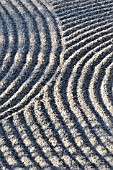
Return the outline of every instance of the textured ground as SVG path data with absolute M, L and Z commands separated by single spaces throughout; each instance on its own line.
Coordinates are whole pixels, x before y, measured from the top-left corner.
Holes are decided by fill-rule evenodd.
M 113 77 L 113 0 L 0 0 L 0 170 L 91 170 L 113 170 L 113 97 L 112 93 Z

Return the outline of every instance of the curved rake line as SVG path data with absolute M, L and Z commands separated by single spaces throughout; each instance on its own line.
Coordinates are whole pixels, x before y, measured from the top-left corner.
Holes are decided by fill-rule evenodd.
M 13 83 L 13 87 L 12 84 L 10 85 L 11 89 L 13 89 L 15 89 L 10 91 L 12 92 L 9 93 L 10 89 L 8 87 L 8 92 L 6 92 L 10 94 L 11 95 L 8 95 L 8 97 L 6 95 L 6 99 L 7 101 L 9 96 L 9 99 L 10 98 L 12 94 L 16 91 L 17 91 L 17 90 L 20 86 L 28 77 L 31 73 L 34 68 L 34 64 L 35 65 L 37 61 L 34 60 L 37 60 L 37 55 L 38 49 L 36 50 L 34 49 L 35 52 L 34 53 L 33 57 L 31 57 L 31 61 L 29 58 L 30 61 L 28 61 L 28 64 L 26 63 L 22 70 L 24 71 L 20 71 L 22 72 L 18 74 L 20 74 L 18 78 L 17 76 L 16 83 L 14 80 Z M 6 102 L 3 100 L 5 98 L 1 98 L 2 102 Z M 36 39 L 38 43 L 38 38 L 36 38 Z M 23 75 L 26 75 L 24 79 Z M 16 85 L 16 89 L 14 88 Z M 30 74 L 29 71 L 28 70 L 30 70 Z M 36 31 L 37 33 L 37 30 Z M 27 67 L 29 68 L 26 68 Z M 5 91 L 4 92 L 5 94 Z
M 113 61 L 112 56 L 112 51 L 111 49 L 111 53 L 107 55 L 106 56 L 95 68 L 91 81 L 90 80 L 89 93 L 90 97 L 92 100 L 92 102 L 94 98 L 94 100 L 95 106 L 97 111 L 101 113 L 103 113 L 103 115 L 106 114 L 106 116 L 107 116 L 109 120 L 108 122 L 110 123 L 111 120 L 111 123 L 113 118 L 110 113 L 113 113 L 108 111 L 106 106 L 105 106 L 103 101 L 102 98 L 101 88 L 101 84 L 103 80 L 105 75 L 105 71 L 109 66 L 112 62 Z M 105 109 L 105 113 L 104 114 L 101 110 L 101 106 L 103 108 L 103 112 Z M 97 97 L 98 95 L 98 99 Z M 100 104 L 100 108 L 99 106 Z
M 74 108 L 78 106 L 79 106 L 79 102 L 77 105 L 78 98 L 77 100 L 77 97 L 74 97 L 76 93 L 77 81 L 77 80 L 80 76 L 80 74 L 81 73 L 77 72 L 77 68 L 76 66 L 73 70 L 72 75 L 70 77 L 67 90 L 67 94 L 68 100 L 70 104 L 72 107 L 71 108 L 74 113 L 75 108 L 74 110 Z M 88 122 L 87 116 L 85 116 L 85 111 L 83 115 L 87 118 L 85 119 L 87 120 L 87 124 L 89 124 L 90 129 L 92 129 L 91 126 L 93 126 L 89 123 L 91 122 Z M 79 63 L 78 63 L 78 66 L 81 64 Z M 82 60 L 81 65 L 82 67 L 82 62 L 83 62 Z M 79 71 L 79 67 L 78 67 L 78 71 Z M 93 130 L 92 133 L 94 134 L 96 133 L 93 133 Z M 103 47 L 105 48 L 104 45 Z M 73 85 L 74 83 L 74 87 Z M 74 91 L 74 95 L 73 93 Z
M 39 135 L 41 135 L 41 139 L 45 140 L 44 141 L 43 143 L 45 142 L 47 146 L 45 147 L 49 147 L 51 149 L 52 155 L 58 158 L 61 163 L 62 161 L 62 165 L 66 168 L 69 169 L 69 167 L 67 163 L 62 159 L 60 154 L 58 153 L 57 152 L 55 148 L 57 147 L 53 145 L 53 143 L 48 136 L 54 136 L 54 134 L 52 133 L 49 134 L 48 132 L 47 135 L 43 127 L 43 126 L 39 121 L 36 116 L 36 114 L 34 110 L 34 106 L 33 105 L 29 107 L 28 110 L 25 111 L 24 114 L 26 121 L 30 128 L 32 124 L 34 126 L 36 126 L 36 127 L 35 131 L 33 127 L 32 133 L 34 130 L 34 133 L 38 131 L 37 130 L 39 131 Z M 37 136 L 34 138 L 38 138 L 37 135 L 34 134 L 34 136 Z M 40 141 L 38 142 L 41 143 L 42 146 L 42 141 Z M 27 113 L 27 117 L 26 115 Z
M 1 138 L 2 138 L 4 142 L 4 146 L 8 148 L 9 153 L 10 157 L 12 157 L 15 163 L 16 162 L 19 161 L 17 162 L 21 165 L 23 165 L 20 159 L 20 158 L 17 153 L 14 149 L 12 145 L 12 143 L 8 137 L 7 133 L 4 128 L 2 124 L 1 124 L 0 128 L 0 132 Z M 4 154 L 7 159 L 7 155 L 8 157 L 7 153 L 6 155 Z
M 65 131 L 66 139 L 67 137 L 70 144 L 71 145 L 75 148 L 75 151 L 79 153 L 82 157 L 84 159 L 90 164 L 94 167 L 98 169 L 96 165 L 90 162 L 89 158 L 88 158 L 82 150 L 77 144 L 74 137 L 73 136 L 72 132 L 70 131 L 71 127 L 70 128 L 71 124 L 71 120 L 73 120 L 73 116 L 73 115 L 70 116 L 71 113 L 68 113 L 68 118 L 65 118 L 65 114 L 66 115 L 63 109 L 61 110 L 63 111 L 59 110 L 59 106 L 55 101 L 54 96 L 55 98 L 57 94 L 53 95 L 52 92 L 53 94 L 54 82 L 53 85 L 49 87 L 49 88 L 45 90 L 44 95 L 44 104 L 47 111 L 51 118 L 51 120 L 54 124 L 58 124 L 62 127 L 59 127 L 59 132 L 61 128 L 62 130 L 63 128 L 64 133 Z M 79 131 L 82 133 L 81 129 L 80 128 L 80 127 L 78 128 L 78 124 L 77 120 L 74 120 L 76 123 L 76 125 L 74 126 L 81 130 Z M 76 159 L 76 155 L 75 153 L 75 157 L 73 152 L 72 154 L 75 158 L 79 163 L 80 165 L 80 160 L 78 160 Z M 56 90 L 57 92 L 58 94 L 58 89 Z M 82 162 L 81 165 L 82 166 L 83 166 Z M 64 144 L 65 146 L 65 141 Z M 57 120 L 56 118 L 57 116 Z M 70 122 L 67 122 L 68 121 Z
M 35 115 L 37 112 L 37 119 L 41 121 L 44 129 L 46 131 L 45 127 L 45 123 L 47 126 L 47 130 L 48 128 L 53 130 L 52 131 L 52 132 L 58 143 L 62 148 L 66 154 L 67 155 L 71 158 L 70 159 L 76 163 L 76 165 L 82 169 L 83 169 L 83 165 L 80 164 L 79 160 L 77 160 L 75 155 L 71 153 L 67 147 L 65 146 L 65 142 L 63 142 L 63 138 L 65 139 L 66 138 L 61 136 L 61 133 L 59 133 L 59 130 L 62 129 L 62 128 L 57 128 L 56 125 L 56 123 L 58 127 L 58 125 L 62 126 L 60 127 L 65 126 L 61 121 L 62 120 L 60 120 L 58 115 L 55 116 L 57 116 L 55 119 L 54 114 L 52 116 L 51 111 L 48 110 L 49 104 L 50 103 L 46 103 L 48 104 L 48 108 L 45 102 L 44 103 L 39 101 L 38 100 L 39 104 L 38 105 L 36 100 L 35 109 L 34 107 Z M 68 130 L 63 128 L 63 130 L 66 131 Z M 40 112 L 40 108 L 41 108 L 41 112 Z M 40 116 L 39 113 L 41 114 Z M 44 125 L 43 123 L 44 120 Z M 63 159 L 65 158 L 64 156 Z M 69 139 L 69 136 L 68 137 Z
M 59 52 L 57 51 L 56 51 L 57 53 Z M 14 99 L 13 101 L 15 102 Z M 25 102 L 26 102 L 26 101 L 25 100 Z M 27 100 L 27 102 L 28 102 L 28 101 Z M 2 109 L 2 111 L 3 111 L 3 110 Z
M 5 53 L 4 59 L 1 67 L 0 70 L 0 81 L 5 77 L 9 70 L 14 60 L 14 57 L 17 51 L 18 47 L 18 35 L 16 25 L 13 19 L 10 15 L 7 10 L 2 4 L 0 1 L 1 14 L 3 17 L 5 21 L 5 17 L 9 19 L 7 20 L 11 22 L 9 24 L 8 22 L 6 23 L 10 25 L 7 25 L 8 33 L 9 37 L 11 37 L 9 36 L 13 36 L 11 38 L 13 37 L 13 41 L 14 41 L 12 45 L 10 42 L 11 41 L 10 38 L 9 38 L 8 39 L 9 42 L 8 43 L 7 53 Z
M 22 161 L 25 167 L 29 165 L 26 164 L 26 161 L 24 161 L 24 158 L 30 161 L 30 165 L 32 163 L 35 167 L 40 168 L 41 168 L 40 166 L 35 160 L 30 151 L 29 147 L 27 147 L 27 145 L 25 143 L 23 138 L 22 137 L 21 132 L 20 134 L 21 128 L 19 132 L 18 126 L 18 122 L 19 120 L 15 117 L 17 116 L 9 118 L 9 120 L 7 122 L 11 129 L 14 137 L 17 139 L 18 139 L 18 144 L 17 144 L 20 148 L 21 161 Z M 16 150 L 15 146 L 14 149 Z M 21 116 L 21 113 L 20 114 Z M 19 153 L 18 154 L 19 156 Z
M 113 113 L 112 115 L 113 111 L 113 106 L 112 97 L 113 99 L 112 94 L 112 81 L 111 83 L 112 79 L 112 75 L 113 77 L 112 73 L 113 69 L 113 65 L 112 62 L 109 66 L 109 67 L 106 68 L 105 75 L 102 82 L 101 87 L 101 91 L 102 99 L 105 105 L 111 114 L 113 120 Z
M 0 37 L 1 41 L 2 41 L 2 38 L 5 42 L 6 43 L 2 42 L 0 42 L 0 68 L 2 66 L 3 60 L 8 48 L 9 41 L 8 40 L 8 32 L 6 23 L 3 16 L 0 14 L 0 26 L 1 24 L 0 33 Z

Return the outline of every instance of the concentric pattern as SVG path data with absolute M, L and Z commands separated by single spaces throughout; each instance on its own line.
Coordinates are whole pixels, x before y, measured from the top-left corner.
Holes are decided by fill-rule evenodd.
M 0 169 L 46 169 L 87 170 L 113 170 L 113 86 L 113 0 L 56 0 L 26 0 L 22 1 L 18 0 L 2 0 L 0 3 L 0 39 L 0 81 L 0 116 L 1 120 L 0 129 Z
M 32 2 L 31 0 L 19 1 L 20 0 L 6 1 L 7 0 L 0 2 L 1 22 L 1 38 L 3 42 L 1 42 L 1 50 L 0 85 L 0 117 L 1 119 L 7 115 L 8 115 L 23 108 L 26 104 L 30 102 L 33 97 L 38 94 L 41 89 L 51 77 L 54 73 L 59 64 L 59 57 L 61 50 L 61 46 L 59 30 L 54 17 L 49 11 L 47 7 L 40 1 L 35 0 Z

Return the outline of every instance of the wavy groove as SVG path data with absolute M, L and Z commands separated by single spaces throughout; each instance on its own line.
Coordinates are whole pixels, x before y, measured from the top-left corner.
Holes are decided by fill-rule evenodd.
M 58 58 L 61 51 L 61 45 L 59 37 L 60 36 L 59 31 L 56 25 L 56 21 L 52 15 L 47 9 L 45 5 L 41 2 L 33 1 L 35 2 L 30 1 L 22 2 L 18 0 L 18 2 L 16 1 L 11 2 L 11 1 L 6 2 L 2 2 L 2 6 L 7 12 L 10 17 L 11 14 L 13 18 L 18 31 L 18 49 L 15 55 L 15 58 L 13 63 L 7 74 L 3 78 L 1 81 L 0 92 L 1 92 L 0 99 L 1 106 L 0 111 L 3 115 L 3 116 L 7 115 L 7 110 L 11 112 L 11 113 L 23 107 L 40 91 L 42 85 L 40 84 L 45 84 L 49 80 L 52 75 L 51 69 L 55 70 L 58 67 L 59 61 L 57 60 L 53 62 L 53 58 L 57 57 Z M 47 20 L 43 13 L 46 13 L 48 16 Z M 54 36 L 51 35 L 52 30 L 54 32 Z M 38 8 L 42 8 L 42 11 L 39 11 Z M 29 8 L 28 6 L 29 3 Z
M 113 91 L 113 4 L 113 0 L 101 0 L 97 2 L 97 0 L 44 0 L 1 0 L 0 3 L 0 169 L 24 169 L 43 170 L 47 168 L 54 169 L 79 170 L 86 170 L 88 169 L 99 170 L 103 169 L 108 170 L 113 170 Z

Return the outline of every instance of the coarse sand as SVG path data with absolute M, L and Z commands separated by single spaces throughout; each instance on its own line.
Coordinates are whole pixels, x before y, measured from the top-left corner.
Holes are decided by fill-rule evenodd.
M 0 0 L 0 170 L 113 170 L 113 0 Z

